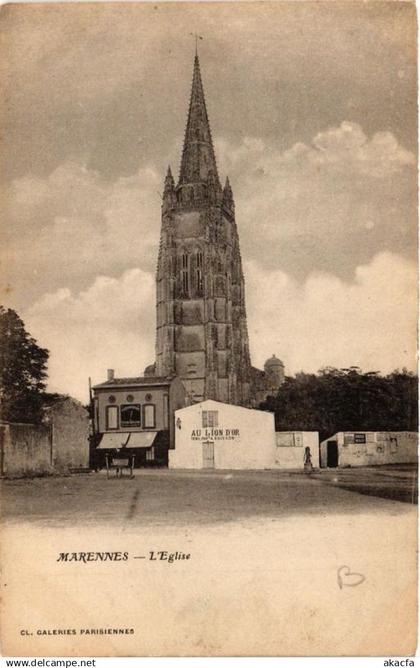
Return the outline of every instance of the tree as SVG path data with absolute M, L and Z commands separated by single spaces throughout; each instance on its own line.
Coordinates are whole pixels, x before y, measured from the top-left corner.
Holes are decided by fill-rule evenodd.
M 38 422 L 41 418 L 41 408 L 46 385 L 45 381 L 47 377 L 47 365 L 49 354 L 48 350 L 41 348 L 25 329 L 24 323 L 15 311 L 0 307 L 0 418 L 5 421 L 16 422 Z
M 383 431 L 418 430 L 417 391 L 417 377 L 405 370 L 382 376 L 377 372 L 363 373 L 357 366 L 344 369 L 326 368 L 315 374 L 298 373 L 295 377 L 288 377 L 280 388 L 276 397 L 268 397 L 260 408 L 274 412 L 277 431 L 293 430 L 319 431 L 321 441 L 339 431 Z

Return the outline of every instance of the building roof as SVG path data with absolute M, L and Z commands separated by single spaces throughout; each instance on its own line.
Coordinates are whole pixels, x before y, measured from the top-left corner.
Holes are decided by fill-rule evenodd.
M 203 87 L 198 56 L 196 54 L 194 62 L 194 68 L 191 95 L 182 156 L 178 185 L 195 183 L 207 181 L 210 173 L 220 187 L 209 122 L 206 107 Z
M 279 359 L 273 354 L 271 358 L 267 359 L 264 365 L 265 368 L 270 367 L 284 366 L 283 362 Z
M 57 406 L 63 403 L 68 402 L 80 406 L 84 405 L 78 400 L 70 396 L 56 393 L 46 393 L 42 398 L 42 410 L 48 410 Z
M 112 388 L 124 386 L 150 386 L 169 385 L 174 379 L 174 377 L 155 377 L 149 376 L 135 377 L 115 378 L 96 385 L 92 389 Z
M 257 415 L 274 416 L 273 412 L 243 406 L 219 401 L 212 399 L 206 399 L 185 407 L 180 408 L 176 410 L 176 414 L 182 414 L 185 412 L 191 412 L 199 410 L 211 410 L 211 409 L 223 411 L 231 413 L 238 412 L 247 412 L 251 415 Z

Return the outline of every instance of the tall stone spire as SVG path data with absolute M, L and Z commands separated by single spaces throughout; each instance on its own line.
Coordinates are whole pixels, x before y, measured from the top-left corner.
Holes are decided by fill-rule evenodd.
M 162 222 L 156 281 L 156 376 L 177 375 L 182 381 L 191 400 L 197 402 L 210 398 L 220 401 L 246 405 L 250 405 L 251 367 L 248 340 L 245 303 L 245 289 L 232 191 L 228 179 L 223 192 L 219 180 L 201 79 L 199 61 L 196 54 L 192 87 L 179 180 L 176 186 L 169 168 L 165 180 L 162 207 Z
M 178 186 L 207 182 L 208 177 L 211 172 L 219 188 L 220 186 L 206 106 L 198 56 L 196 53 L 194 63 L 194 69 L 191 94 L 180 171 Z

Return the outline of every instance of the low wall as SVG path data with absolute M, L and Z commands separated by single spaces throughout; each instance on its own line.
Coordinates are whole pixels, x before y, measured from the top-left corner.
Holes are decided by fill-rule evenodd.
M 45 425 L 23 424 L 2 424 L 0 430 L 1 475 L 16 477 L 49 474 L 53 472 L 52 457 L 52 447 L 51 428 Z
M 274 464 L 274 468 L 289 469 L 302 469 L 304 464 L 304 455 L 305 447 L 310 447 L 312 462 L 314 468 L 319 468 L 319 441 L 318 432 L 276 432 L 276 448 Z

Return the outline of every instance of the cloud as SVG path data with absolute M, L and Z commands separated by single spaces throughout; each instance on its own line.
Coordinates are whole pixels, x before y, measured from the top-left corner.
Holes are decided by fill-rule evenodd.
M 49 372 L 50 388 L 86 400 L 88 376 L 95 382 L 101 382 L 105 377 L 107 367 L 114 367 L 119 375 L 141 375 L 146 365 L 154 361 L 155 313 L 155 283 L 152 275 L 137 268 L 126 271 L 117 278 L 98 276 L 88 289 L 76 294 L 66 287 L 44 295 L 22 314 L 28 330 L 42 346 L 50 350 Z
M 347 366 L 351 364 L 387 371 L 399 366 L 414 367 L 415 265 L 410 258 L 416 253 L 414 157 L 389 133 L 375 133 L 370 139 L 357 124 L 346 122 L 316 135 L 310 144 L 299 143 L 284 152 L 258 137 L 245 138 L 238 144 L 218 140 L 219 167 L 232 177 L 242 255 L 245 262 L 248 319 L 253 360 L 260 366 L 272 351 L 283 358 L 289 371 L 315 370 L 325 365 Z M 13 182 L 7 196 L 8 220 L 6 241 L 0 250 L 3 268 L 10 271 L 8 305 L 17 309 L 35 338 L 51 351 L 50 371 L 51 387 L 83 397 L 87 376 L 101 381 L 108 366 L 115 366 L 119 374 L 138 374 L 154 357 L 155 315 L 154 280 L 160 225 L 160 175 L 153 165 L 140 167 L 133 176 L 108 180 L 78 161 L 66 161 L 45 178 L 29 174 Z
M 46 179 L 28 175 L 12 182 L 7 200 L 8 208 L 7 214 L 8 224 L 5 228 L 6 241 L 0 252 L 4 275 L 9 274 L 14 295 L 24 305 L 53 287 L 71 286 L 76 289 L 86 287 L 98 274 L 117 275 L 131 266 L 154 267 L 160 227 L 160 200 L 158 192 L 161 186 L 161 176 L 151 167 L 139 169 L 133 176 L 110 181 L 101 178 L 99 174 L 74 161 L 69 161 L 56 168 Z
M 245 262 L 246 298 L 250 342 L 253 364 L 261 367 L 273 352 L 284 360 L 288 375 L 303 369 L 309 372 L 330 365 L 340 367 L 358 365 L 365 370 L 391 371 L 398 367 L 415 368 L 416 340 L 416 265 L 392 253 L 380 253 L 369 264 L 358 266 L 352 283 L 347 283 L 328 273 L 312 274 L 302 285 L 283 271 L 272 271 L 253 261 Z M 65 288 L 46 294 L 22 314 L 26 326 L 33 336 L 51 352 L 49 367 L 50 387 L 86 400 L 87 379 L 90 375 L 95 383 L 104 380 L 107 367 L 114 367 L 119 376 L 141 374 L 145 366 L 154 360 L 155 322 L 155 288 L 153 275 L 136 268 L 125 272 L 116 278 L 100 276 L 85 290 L 77 293 Z
M 392 251 L 413 257 L 416 248 L 415 177 L 414 156 L 402 147 L 391 133 L 376 133 L 369 139 L 358 124 L 345 122 L 316 135 L 311 144 L 298 143 L 283 151 L 257 137 L 245 137 L 239 144 L 217 140 L 220 172 L 228 172 L 233 184 L 238 224 L 243 255 L 304 280 L 311 272 L 325 269 L 349 281 L 357 264 L 369 262 L 378 251 Z M 160 194 L 163 176 L 153 164 L 143 165 L 131 176 L 108 180 L 82 162 L 67 160 L 45 177 L 29 174 L 13 181 L 4 195 L 5 208 L 4 241 L 0 250 L 3 279 L 15 308 L 24 308 L 46 292 L 68 286 L 77 291 L 87 288 L 97 275 L 119 276 L 124 270 L 138 266 L 147 271 L 154 271 L 160 230 Z
M 416 165 L 415 155 L 400 146 L 395 136 L 390 132 L 376 132 L 370 140 L 358 123 L 343 121 L 339 127 L 332 127 L 316 134 L 310 145 L 299 142 L 294 144 L 291 148 L 281 152 L 276 147 L 268 146 L 261 138 L 245 137 L 240 145 L 233 146 L 222 139 L 217 142 L 217 147 L 226 168 L 235 171 L 242 162 L 252 157 L 256 162 L 252 162 L 248 173 L 252 175 L 277 172 L 277 174 L 290 173 L 291 168 L 299 169 L 306 168 L 319 171 L 322 166 L 335 166 L 349 175 L 354 174 L 382 177 L 400 172 L 406 165 Z
M 289 374 L 299 371 L 315 372 L 325 366 L 347 367 L 356 364 L 366 371 L 375 370 L 386 372 L 405 366 L 414 371 L 416 367 L 416 335 L 417 277 L 416 264 L 391 253 L 378 253 L 368 265 L 358 265 L 353 281 L 348 283 L 327 272 L 311 274 L 303 284 L 281 271 L 269 271 L 255 261 L 245 263 L 245 271 L 248 324 L 253 362 L 261 366 L 273 352 L 282 358 Z
M 391 251 L 414 257 L 416 246 L 416 163 L 414 155 L 401 146 L 391 132 L 377 132 L 370 139 L 358 124 L 345 121 L 337 127 L 331 127 L 316 135 L 310 144 L 298 143 L 283 151 L 257 137 L 247 137 L 235 144 L 222 139 L 217 142 L 217 152 L 222 169 L 228 173 L 233 187 L 241 245 L 244 256 L 290 273 L 303 281 L 311 272 L 325 270 L 349 280 L 358 264 L 369 262 L 379 251 Z
M 313 140 L 312 146 L 304 151 L 300 149 L 298 153 L 315 164 L 335 164 L 345 169 L 347 174 L 351 172 L 362 175 L 374 177 L 384 177 L 400 172 L 404 166 L 415 165 L 415 155 L 401 147 L 392 132 L 376 132 L 369 141 L 359 124 L 343 121 L 339 128 L 332 128 L 317 134 Z

